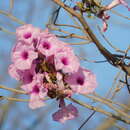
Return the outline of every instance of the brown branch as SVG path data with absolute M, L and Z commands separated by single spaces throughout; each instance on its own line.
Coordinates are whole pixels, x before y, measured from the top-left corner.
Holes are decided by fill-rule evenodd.
M 114 50 L 121 53 L 125 53 L 125 51 L 123 51 L 113 45 L 107 38 L 103 33 L 101 30 L 101 29 L 98 25 L 97 28 L 104 39 Z
M 12 88 L 10 88 L 0 85 L 0 89 L 4 89 L 15 93 L 22 94 L 28 94 L 24 91 Z
M 2 10 L 0 10 L 0 14 L 2 14 L 6 16 L 12 20 L 18 23 L 19 24 L 24 24 L 26 23 L 22 21 L 17 18 L 11 14 Z
M 47 27 L 52 30 L 61 32 L 67 34 L 66 36 L 59 35 L 55 35 L 58 37 L 67 38 L 76 38 L 86 40 L 88 40 L 88 37 L 80 35 L 78 35 L 74 33 L 70 33 L 66 31 L 59 28 L 57 28 L 52 25 L 48 24 Z
M 130 75 L 130 69 L 129 65 L 126 65 L 124 61 L 120 62 L 120 59 L 116 57 L 113 56 L 113 54 L 110 54 L 112 53 L 108 51 L 99 41 L 90 28 L 88 24 L 84 18 L 83 16 L 76 12 L 71 8 L 62 2 L 63 1 L 57 0 L 53 0 L 55 3 L 59 5 L 72 15 L 76 17 L 80 22 L 84 29 L 86 33 L 87 34 L 88 34 L 91 39 L 95 44 L 100 52 L 109 62 L 111 64 L 116 67 L 120 68 L 121 69 L 129 75 Z
M 70 27 L 78 29 L 82 29 L 78 26 L 65 24 L 55 24 L 53 25 L 59 26 L 63 26 Z
M 101 103 L 106 105 L 110 108 L 114 110 L 119 114 L 122 116 L 123 116 L 130 119 L 130 115 L 127 114 L 121 110 L 113 106 L 112 103 L 108 102 L 110 101 L 104 100 L 102 99 L 97 97 L 88 95 L 84 95 L 84 96 L 89 98 L 95 101 L 101 102 Z
M 130 18 L 126 16 L 125 16 L 122 14 L 121 14 L 118 12 L 114 10 L 111 10 L 112 13 L 124 18 L 128 20 L 130 20 Z

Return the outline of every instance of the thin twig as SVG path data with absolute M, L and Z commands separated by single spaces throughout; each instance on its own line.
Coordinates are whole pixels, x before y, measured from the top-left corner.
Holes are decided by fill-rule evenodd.
M 121 14 L 118 12 L 114 10 L 111 10 L 112 13 L 124 18 L 128 20 L 130 20 L 130 18 L 126 16 L 125 16 L 122 14 Z
M 80 101 L 73 98 L 70 98 L 68 99 L 84 107 L 94 111 L 99 112 L 103 114 L 116 119 L 128 124 L 130 124 L 130 120 L 128 120 L 121 117 L 123 116 L 116 115 L 110 112 L 108 112 L 100 108 L 89 105 Z
M 10 5 L 9 12 L 11 13 L 14 6 L 14 0 L 10 0 L 10 4 L 9 7 Z
M 84 96 L 89 98 L 95 101 L 101 102 L 101 103 L 106 105 L 110 108 L 114 110 L 119 114 L 125 117 L 130 119 L 130 115 L 127 114 L 121 110 L 115 107 L 109 102 L 107 100 L 103 100 L 100 98 L 88 95 L 84 95 Z
M 84 17 L 79 13 L 75 11 L 73 11 L 75 10 L 71 8 L 65 4 L 60 0 L 53 0 L 55 3 L 59 5 L 63 8 L 73 16 L 77 18 L 81 24 L 84 29 L 85 32 L 88 37 L 89 34 L 89 36 L 98 49 L 101 53 L 109 62 L 109 63 L 115 67 L 122 69 L 124 72 L 128 73 L 129 77 L 130 75 L 130 67 L 124 62 L 120 62 L 120 59 L 113 56 L 111 52 L 104 47 L 100 42 L 92 31 Z
M 2 14 L 8 17 L 12 20 L 18 23 L 19 24 L 24 24 L 26 23 L 22 21 L 17 18 L 11 14 L 4 11 L 0 10 L 0 14 Z
M 86 58 L 79 56 L 78 57 L 79 59 L 85 61 L 92 63 L 100 63 L 109 62 L 106 60 L 99 61 L 91 60 L 90 60 Z
M 22 99 L 11 97 L 2 96 L 1 95 L 0 100 L 4 100 L 5 99 L 10 101 L 21 102 L 29 102 L 29 99 Z M 45 101 L 50 99 L 51 98 L 47 97 L 41 100 Z
M 126 104 L 120 104 L 122 103 L 115 102 L 109 99 L 102 97 L 96 93 L 93 94 L 93 95 L 98 97 L 99 98 L 100 98 L 111 103 L 112 104 L 118 105 L 119 106 L 123 108 L 123 109 L 130 110 L 130 108 L 125 105 Z
M 80 130 L 83 128 L 83 127 L 91 118 L 96 112 L 97 111 L 93 111 L 91 115 L 86 119 L 80 127 L 80 128 L 77 129 Z
M 67 34 L 67 36 L 63 36 L 57 35 L 56 36 L 64 38 L 77 38 L 87 40 L 89 39 L 85 36 L 77 35 L 74 33 L 70 33 L 61 29 L 55 27 L 49 24 L 47 26 L 49 29 L 61 32 Z
M 81 41 L 83 42 L 73 43 L 68 43 L 66 44 L 73 45 L 79 45 L 90 44 L 92 42 L 90 41 Z
M 0 88 L 3 89 L 17 93 L 22 94 L 27 94 L 25 91 L 19 90 L 12 88 L 8 88 L 4 86 L 0 85 Z
M 55 24 L 53 25 L 60 26 L 65 26 L 74 28 L 78 29 L 82 29 L 78 26 L 66 24 Z
M 130 95 L 130 86 L 128 82 L 128 78 L 127 80 L 128 75 L 127 74 L 125 75 L 126 85 L 129 93 Z
M 2 31 L 8 34 L 15 35 L 15 32 L 11 32 L 8 30 L 2 27 L 0 27 L 0 31 Z
M 97 28 L 104 39 L 116 52 L 125 53 L 125 51 L 123 51 L 113 45 L 103 33 L 101 30 L 101 29 L 97 24 Z

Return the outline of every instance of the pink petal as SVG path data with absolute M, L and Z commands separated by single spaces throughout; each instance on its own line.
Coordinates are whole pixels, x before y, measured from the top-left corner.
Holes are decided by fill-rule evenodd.
M 39 37 L 39 35 L 41 32 L 42 31 L 38 28 L 33 27 L 31 24 L 25 24 L 27 25 L 20 26 L 20 27 L 16 29 L 16 33 L 18 41 L 22 41 L 23 42 L 27 45 L 32 45 L 34 40 Z
M 71 104 L 67 105 L 69 106 L 63 107 L 53 114 L 52 117 L 54 121 L 57 121 L 61 123 L 65 123 L 68 119 L 69 120 L 76 118 L 78 115 L 78 111 L 76 107 L 75 107 Z
M 12 77 L 17 80 L 20 80 L 20 75 L 18 74 L 18 70 L 15 66 L 14 64 L 11 64 L 8 69 L 8 71 L 11 77 Z
M 32 61 L 38 57 L 37 51 L 36 53 L 33 49 L 27 46 L 23 45 L 24 46 L 20 46 L 22 47 L 18 49 L 12 53 L 12 60 L 17 68 L 17 69 L 22 70 L 30 69 L 32 64 Z
M 72 73 L 77 71 L 79 67 L 79 63 L 78 58 L 74 55 L 73 51 L 69 50 L 71 49 L 66 50 L 67 49 L 63 50 L 62 52 L 62 50 L 56 53 L 54 58 L 55 64 L 56 71 L 57 70 L 61 70 L 65 73 Z
M 41 100 L 37 94 L 32 93 L 30 99 L 29 106 L 32 110 L 33 109 L 39 108 L 45 105 L 43 101 Z
M 68 83 L 73 91 L 73 92 L 78 93 L 84 94 L 88 94 L 93 92 L 97 86 L 96 78 L 94 74 L 90 71 L 86 69 L 82 68 L 79 68 L 78 72 L 72 74 L 67 77 L 66 77 L 65 81 Z
M 103 23 L 102 32 L 106 32 L 107 28 L 108 28 L 108 24 L 107 24 L 106 20 L 103 20 Z

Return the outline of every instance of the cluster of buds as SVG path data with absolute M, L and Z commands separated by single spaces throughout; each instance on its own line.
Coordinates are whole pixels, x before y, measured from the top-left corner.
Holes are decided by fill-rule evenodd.
M 125 7 L 129 9 L 127 10 L 130 11 L 130 7 L 127 6 L 129 5 L 124 1 L 126 0 L 114 0 L 109 4 L 108 5 L 103 7 L 100 2 L 99 2 L 95 0 L 82 0 L 82 2 L 77 2 L 76 6 L 74 6 L 74 10 L 79 10 L 82 14 L 85 13 L 86 13 L 89 18 L 92 18 L 90 17 L 95 16 L 101 19 L 102 19 L 103 23 L 103 26 L 102 31 L 105 32 L 107 30 L 108 26 L 107 21 L 110 17 L 110 16 L 106 14 L 106 11 L 110 10 L 115 7 L 121 4 L 125 6 Z
M 50 33 L 47 29 L 43 31 L 42 30 L 31 25 L 25 25 L 17 28 L 16 32 L 17 42 L 15 46 L 12 51 L 12 63 L 9 67 L 9 74 L 17 80 L 22 82 L 21 88 L 30 96 L 29 107 L 33 109 L 41 107 L 45 105 L 45 100 L 44 102 L 45 97 L 55 98 L 59 103 L 60 108 L 57 112 L 53 114 L 53 120 L 63 123 L 67 120 L 73 119 L 74 117 L 78 116 L 78 110 L 72 104 L 66 105 L 64 99 L 64 98 L 69 97 L 76 93 L 79 94 L 88 94 L 93 92 L 97 85 L 95 75 L 90 71 L 81 67 L 78 59 L 75 55 L 72 48 L 65 43 L 59 40 L 55 35 Z

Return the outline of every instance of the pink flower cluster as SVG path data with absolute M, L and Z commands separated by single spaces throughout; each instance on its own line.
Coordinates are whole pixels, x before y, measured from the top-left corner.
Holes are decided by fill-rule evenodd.
M 30 99 L 29 106 L 30 108 L 35 109 L 41 107 L 45 105 L 44 101 L 45 97 L 55 98 L 59 101 L 59 105 L 60 109 L 55 113 L 53 115 L 53 120 L 63 123 L 67 120 L 73 119 L 78 116 L 78 110 L 72 104 L 66 105 L 64 101 L 64 97 L 71 97 L 75 93 L 83 94 L 87 94 L 93 92 L 97 85 L 95 75 L 90 71 L 86 69 L 80 67 L 80 64 L 78 59 L 75 55 L 72 48 L 65 43 L 61 41 L 54 35 L 48 32 L 48 30 L 43 31 L 38 28 L 34 27 L 31 25 L 25 25 L 20 27 L 16 29 L 17 43 L 12 51 L 12 63 L 9 67 L 9 74 L 17 80 L 23 82 L 21 87 L 26 93 L 30 95 Z

